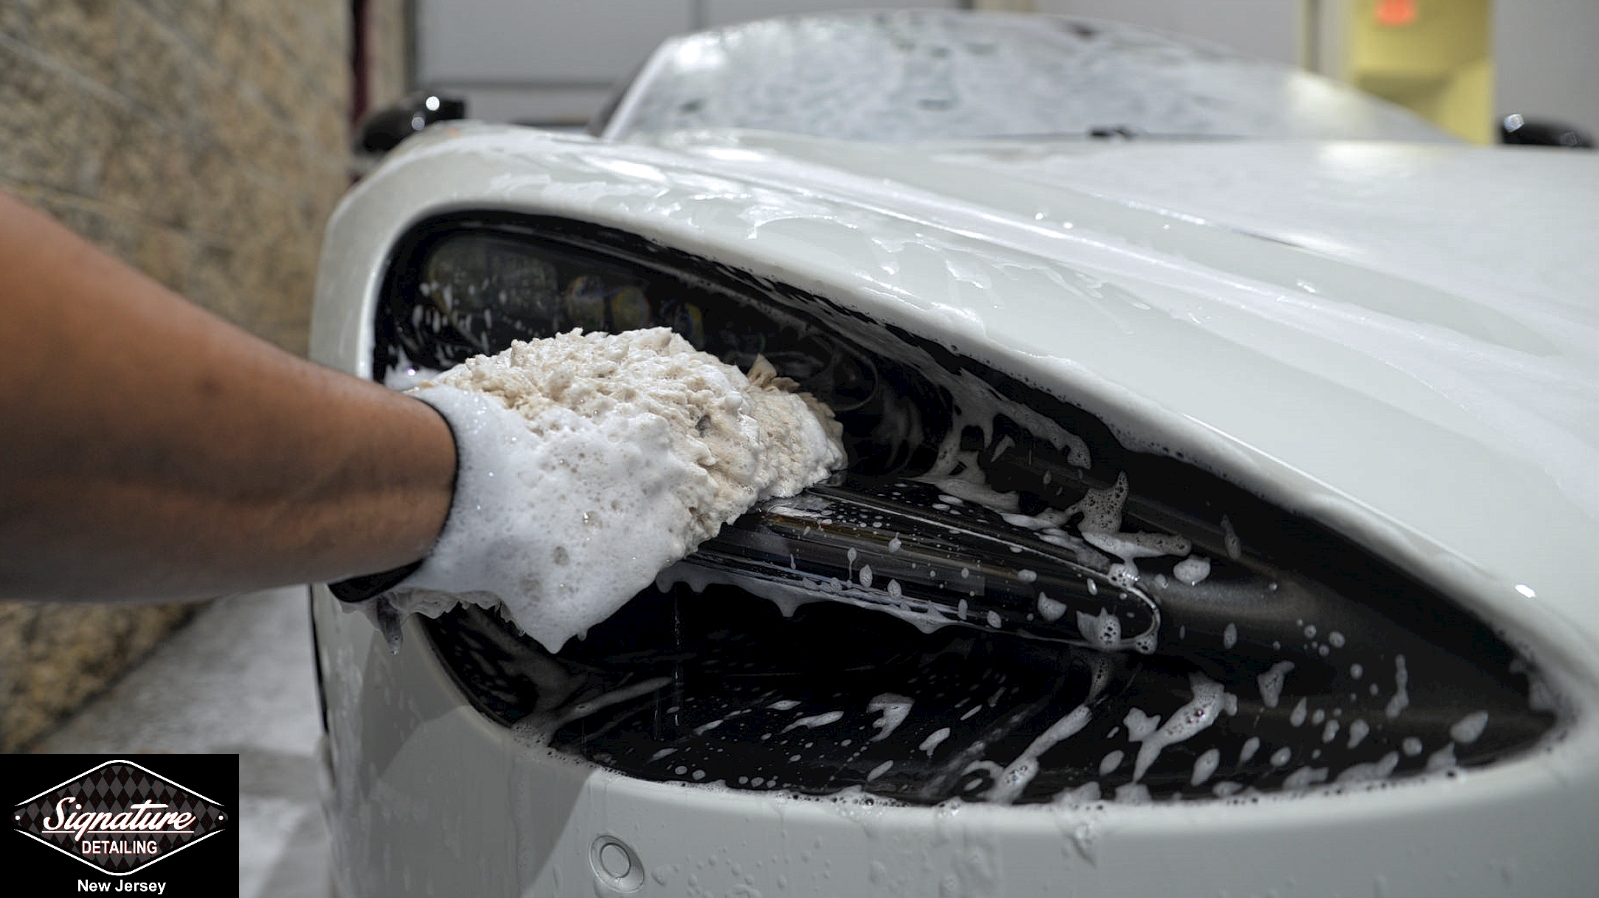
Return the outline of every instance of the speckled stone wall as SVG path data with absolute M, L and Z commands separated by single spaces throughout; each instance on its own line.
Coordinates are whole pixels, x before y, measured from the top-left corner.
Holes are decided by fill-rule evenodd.
M 352 4 L 347 0 L 0 0 L 0 186 L 45 209 L 91 240 L 204 306 L 295 353 L 306 348 L 312 285 L 324 222 L 348 183 L 347 162 Z M 56 606 L 0 602 L 0 750 L 16 750 L 105 685 L 190 613 L 188 606 Z

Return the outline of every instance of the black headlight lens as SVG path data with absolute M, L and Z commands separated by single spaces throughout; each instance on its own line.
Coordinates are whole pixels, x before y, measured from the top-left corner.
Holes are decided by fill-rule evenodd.
M 536 248 L 512 238 L 475 234 L 446 238 L 429 253 L 415 288 L 426 303 L 415 306 L 412 314 L 419 324 L 407 346 L 432 362 L 457 361 L 492 347 L 502 347 L 517 339 L 530 339 L 579 327 L 587 330 L 614 331 L 648 327 L 653 315 L 646 292 L 649 286 L 624 268 L 549 248 Z
M 376 324 L 375 375 L 408 368 L 443 370 L 478 354 L 497 352 L 516 339 L 532 339 L 576 329 L 612 331 L 668 325 L 696 347 L 747 369 L 760 354 L 815 395 L 826 396 L 845 427 L 854 470 L 875 474 L 927 467 L 949 427 L 949 397 L 923 378 L 896 367 L 881 371 L 879 356 L 862 344 L 839 338 L 836 329 L 806 311 L 806 302 L 790 290 L 772 296 L 751 292 L 742 275 L 702 261 L 686 267 L 678 256 L 635 241 L 637 253 L 619 256 L 607 244 L 609 232 L 550 221 L 535 229 L 523 219 L 500 217 L 490 221 L 429 223 L 414 231 L 402 245 L 391 268 Z
M 1488 763 L 1533 747 L 1558 723 L 1524 661 L 1488 628 L 1432 590 L 1316 523 L 1290 515 L 1182 461 L 1128 451 L 1093 415 L 971 360 L 807 294 L 616 232 L 568 221 L 510 216 L 456 216 L 425 223 L 400 244 L 378 313 L 377 374 L 412 364 L 440 369 L 510 342 L 575 328 L 610 329 L 668 325 L 705 350 L 746 368 L 759 353 L 835 409 L 846 430 L 852 488 L 914 484 L 952 444 L 993 490 L 1014 496 L 1016 515 L 1058 523 L 1037 538 L 1080 541 L 1080 520 L 1049 519 L 1093 492 L 1126 488 L 1121 529 L 1190 545 L 1192 554 L 1141 558 L 1129 594 L 1148 598 L 1163 611 L 1156 654 L 1110 653 L 1028 637 L 1028 606 L 999 631 L 953 626 L 927 633 L 892 617 L 830 602 L 805 605 L 787 617 L 773 604 L 726 586 L 648 589 L 612 618 L 552 656 L 493 614 L 466 607 L 423 626 L 468 700 L 500 724 L 536 727 L 555 748 L 642 778 L 823 795 L 855 789 L 915 804 L 960 799 L 1031 803 L 1100 797 L 1127 800 L 1215 797 L 1376 780 Z M 951 533 L 975 526 L 998 534 L 1005 515 L 975 506 L 946 519 Z M 1044 420 L 1082 439 L 1093 464 L 1073 463 L 1073 448 L 1038 431 Z M 971 429 L 974 397 L 995 413 Z M 1079 554 L 1075 560 L 1105 574 L 1112 562 Z M 1112 606 L 1135 627 L 1138 607 Z M 877 539 L 867 521 L 850 538 Z

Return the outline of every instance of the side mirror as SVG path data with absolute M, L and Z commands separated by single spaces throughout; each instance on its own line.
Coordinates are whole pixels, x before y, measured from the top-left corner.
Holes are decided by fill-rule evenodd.
M 410 95 L 392 105 L 375 110 L 365 116 L 356 131 L 352 149 L 359 156 L 381 156 L 391 150 L 406 138 L 439 121 L 461 119 L 466 117 L 466 102 L 462 98 L 426 92 Z
M 1500 126 L 1501 143 L 1508 145 L 1533 145 L 1593 149 L 1595 145 L 1591 136 L 1571 125 L 1548 120 L 1527 119 L 1522 114 L 1510 114 L 1503 119 Z

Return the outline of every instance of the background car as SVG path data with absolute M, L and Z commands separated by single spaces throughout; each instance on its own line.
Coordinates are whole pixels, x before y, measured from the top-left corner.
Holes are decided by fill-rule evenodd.
M 406 141 L 350 194 L 331 223 L 318 288 L 313 357 L 398 387 L 513 339 L 666 324 L 722 359 L 747 366 L 760 353 L 835 409 L 845 427 L 850 469 L 829 483 L 746 516 L 603 624 L 553 655 L 480 608 L 408 621 L 397 652 L 319 586 L 314 600 L 336 862 L 346 894 L 1145 894 L 1156 893 L 1579 894 L 1594 882 L 1599 764 L 1593 720 L 1599 625 L 1588 558 L 1599 541 L 1599 264 L 1591 250 L 1599 169 L 1586 155 L 1464 147 L 1387 106 L 1306 74 L 1102 22 L 912 11 L 771 20 L 668 41 L 586 136 L 450 122 Z

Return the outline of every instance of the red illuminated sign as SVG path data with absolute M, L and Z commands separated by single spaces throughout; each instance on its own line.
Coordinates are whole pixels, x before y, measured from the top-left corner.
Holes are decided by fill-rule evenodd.
M 1417 0 L 1378 0 L 1375 12 L 1378 23 L 1387 27 L 1397 27 L 1412 24 L 1417 17 Z

